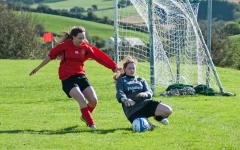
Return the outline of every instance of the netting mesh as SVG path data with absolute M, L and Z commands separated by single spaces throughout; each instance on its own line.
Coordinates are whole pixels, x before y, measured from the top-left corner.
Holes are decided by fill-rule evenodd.
M 152 8 L 153 36 L 154 59 L 155 79 L 156 85 L 165 86 L 163 87 L 176 83 L 182 83 L 195 85 L 206 84 L 206 78 L 209 76 L 211 80 L 209 86 L 215 89 L 218 89 L 217 83 L 213 73 L 208 74 L 206 73 L 207 67 L 209 67 L 207 62 L 208 58 L 205 52 L 204 46 L 199 37 L 199 33 L 196 28 L 193 22 L 193 18 L 190 14 L 191 8 L 194 13 L 194 17 L 197 17 L 199 3 L 192 3 L 190 8 L 188 8 L 185 1 L 181 0 L 153 0 Z M 149 28 L 148 5 L 146 0 L 128 0 L 126 3 L 118 6 L 117 15 L 117 36 L 121 39 L 118 43 L 118 55 L 119 63 L 127 55 L 131 55 L 139 60 L 137 75 L 143 77 L 150 82 L 150 59 L 149 46 Z

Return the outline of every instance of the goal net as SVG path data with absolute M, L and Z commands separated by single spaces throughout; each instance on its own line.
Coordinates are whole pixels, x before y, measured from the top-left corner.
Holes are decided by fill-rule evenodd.
M 201 41 L 201 32 L 198 26 L 194 21 L 196 22 L 199 2 L 191 3 L 181 0 L 152 0 L 151 10 L 152 14 L 151 21 L 149 17 L 148 0 L 124 0 L 118 2 L 115 19 L 115 39 L 118 38 L 116 43 L 117 45 L 116 57 L 119 63 L 128 55 L 138 59 L 137 75 L 143 77 L 150 83 L 151 76 L 154 76 L 154 85 L 165 87 L 177 83 L 190 84 L 194 86 L 207 83 L 210 87 L 216 90 L 219 90 L 218 78 L 216 72 L 211 68 L 215 69 L 211 59 L 210 55 L 206 53 L 206 45 L 202 39 Z M 150 63 L 153 59 L 154 74 L 150 74 Z M 152 45 L 153 53 L 151 54 L 150 46 L 152 41 Z M 154 40 L 149 40 L 150 34 L 151 34 Z M 153 32 L 149 32 L 151 27 Z M 209 68 L 212 70 L 208 72 Z

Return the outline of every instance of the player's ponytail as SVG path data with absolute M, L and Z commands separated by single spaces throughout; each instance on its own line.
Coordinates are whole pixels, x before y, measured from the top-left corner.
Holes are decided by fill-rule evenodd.
M 114 73 L 113 78 L 116 82 L 119 78 L 120 78 L 126 75 L 126 73 L 124 71 L 123 73 L 117 72 L 118 73 Z

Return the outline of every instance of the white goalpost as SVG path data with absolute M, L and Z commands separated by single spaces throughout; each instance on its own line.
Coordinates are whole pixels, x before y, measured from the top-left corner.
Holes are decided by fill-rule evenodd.
M 177 83 L 190 84 L 194 86 L 201 84 L 205 84 L 217 91 L 223 93 L 223 89 L 210 55 L 197 22 L 197 17 L 199 2 L 196 1 L 191 3 L 187 0 L 123 0 L 119 1 L 115 0 L 114 23 L 115 54 L 114 58 L 116 62 L 121 63 L 121 60 L 128 55 L 138 59 L 137 75 L 146 79 L 151 85 L 152 90 L 154 91 L 156 86 L 165 87 Z M 211 71 L 206 71 L 210 69 Z

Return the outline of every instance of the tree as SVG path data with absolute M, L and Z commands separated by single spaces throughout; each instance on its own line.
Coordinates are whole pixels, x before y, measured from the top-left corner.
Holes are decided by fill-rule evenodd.
M 104 16 L 103 21 L 105 24 L 110 24 L 110 21 L 107 16 Z
M 98 36 L 93 36 L 91 37 L 92 41 L 92 44 L 96 46 L 97 48 L 101 48 L 105 46 L 105 41 L 103 40 L 104 39 Z
M 213 22 L 213 25 L 211 39 L 211 55 L 213 62 L 216 66 L 223 67 L 229 67 L 237 69 L 240 69 L 240 50 L 239 46 L 238 46 L 232 42 L 228 35 L 230 34 L 226 32 L 224 28 L 224 22 L 220 21 L 216 22 Z M 202 32 L 206 40 L 207 29 L 206 28 L 206 21 L 200 21 L 199 24 L 202 30 Z
M 40 4 L 38 5 L 36 10 L 40 12 L 47 12 L 50 8 L 48 5 Z
M 235 35 L 240 34 L 240 24 L 237 22 L 228 22 L 224 27 L 224 29 L 227 33 L 231 35 Z
M 38 37 L 40 26 L 40 22 L 37 17 L 38 16 L 34 16 L 30 13 L 23 11 L 14 12 L 14 10 L 8 9 L 7 8 L 3 0 L 0 0 L 0 53 L 0 58 L 4 58 L 19 59 L 24 58 L 24 59 L 41 57 L 46 55 L 46 51 L 43 51 L 41 47 L 42 43 L 39 40 L 39 35 Z
M 93 10 L 97 10 L 97 8 L 98 10 L 97 5 L 92 5 Z
M 92 12 L 88 12 L 87 16 L 88 20 L 92 21 L 96 21 L 94 20 L 98 17 Z
M 71 7 L 70 12 L 75 13 L 80 13 L 85 12 L 85 9 L 82 7 L 81 7 L 76 6 L 72 8 Z

